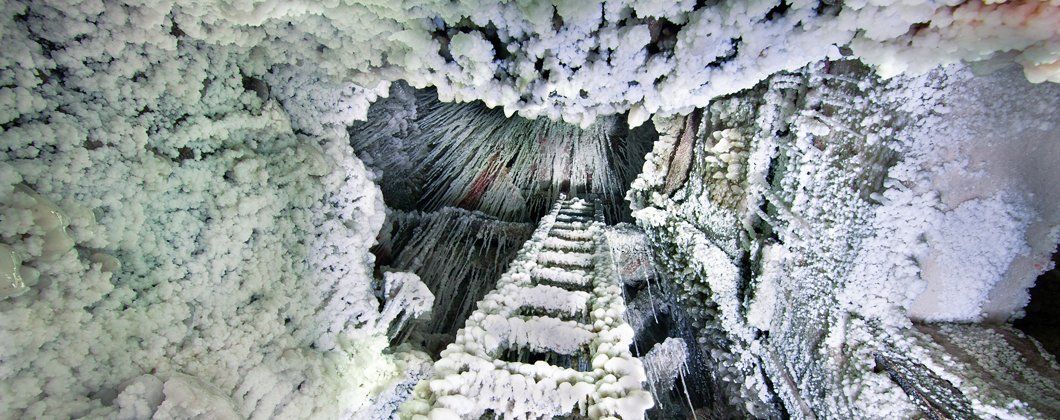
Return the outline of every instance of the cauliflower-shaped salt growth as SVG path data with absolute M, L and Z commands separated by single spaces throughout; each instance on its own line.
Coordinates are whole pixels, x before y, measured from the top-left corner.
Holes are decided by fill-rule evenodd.
M 0 19 L 8 46 L 30 39 L 49 45 L 2 50 L 0 63 L 5 84 L 17 82 L 46 103 L 20 109 L 18 120 L 7 120 L 1 135 L 0 240 L 21 259 L 19 272 L 28 289 L 4 305 L 0 411 L 17 416 L 106 417 L 118 410 L 121 402 L 113 398 L 127 381 L 148 372 L 184 372 L 231 401 L 238 417 L 298 413 L 298 417 L 340 415 L 364 403 L 369 391 L 392 375 L 396 367 L 380 354 L 387 343 L 364 338 L 345 343 L 378 316 L 370 287 L 370 246 L 383 219 L 381 196 L 361 163 L 353 156 L 343 130 L 322 130 L 315 138 L 294 135 L 285 112 L 244 87 L 244 75 L 262 74 L 262 58 L 236 46 L 205 46 L 168 20 L 165 8 L 89 2 L 60 9 L 43 3 L 7 8 Z M 180 405 L 192 411 L 208 408 L 196 397 Z
M 710 197 L 713 202 L 721 203 L 734 208 L 744 196 L 745 182 L 745 166 L 749 154 L 747 140 L 739 130 L 731 128 L 712 132 L 709 139 L 712 144 L 704 157 L 709 169 L 706 174 L 711 180 L 709 187 L 711 193 Z
M 909 316 L 928 321 L 959 321 L 978 320 L 983 317 L 983 306 L 988 301 L 990 292 L 1001 279 L 1016 257 L 1030 252 L 1025 237 L 1032 213 L 1023 201 L 1023 197 L 1011 192 L 1002 192 L 986 199 L 968 201 L 949 212 L 943 213 L 939 224 L 927 230 L 927 244 L 933 251 L 921 256 L 919 261 L 924 270 L 937 270 L 941 267 L 965 267 L 960 275 L 936 276 L 909 307 Z
M 264 79 L 267 83 L 267 94 L 280 100 L 291 117 L 292 123 L 296 129 L 313 134 L 320 134 L 329 126 L 346 126 L 358 120 L 365 120 L 368 115 L 369 105 L 381 96 L 385 96 L 389 89 L 389 83 L 380 83 L 372 88 L 367 88 L 351 83 L 340 84 L 331 81 L 329 77 L 318 70 L 303 64 L 299 66 L 285 66 L 273 68 Z
M 928 247 L 921 236 L 942 221 L 939 199 L 936 193 L 920 194 L 903 187 L 901 183 L 896 182 L 886 184 L 892 187 L 882 193 L 883 205 L 876 209 L 872 227 L 877 233 L 863 242 L 860 263 L 854 267 L 849 284 L 839 294 L 840 302 L 864 316 L 880 319 L 887 323 L 906 323 L 908 319 L 900 314 L 926 285 L 920 277 L 920 269 L 915 259 L 924 254 Z
M 0 14 L 0 41 L 4 46 L 4 53 L 0 55 L 0 68 L 5 69 L 0 75 L 0 124 L 6 125 L 24 115 L 29 116 L 45 109 L 48 104 L 37 88 L 41 85 L 42 79 L 37 75 L 38 69 L 53 66 L 53 62 L 41 54 L 42 46 L 34 41 L 26 31 L 18 30 L 17 16 L 25 14 L 28 7 L 23 4 L 5 4 L 6 13 Z
M 961 60 L 976 61 L 987 59 L 1006 51 L 1014 51 L 1016 61 L 1023 65 L 1028 80 L 1037 83 L 1045 81 L 1060 82 L 1060 2 L 1047 0 L 991 4 L 987 2 L 967 1 L 954 6 L 941 7 L 924 5 L 920 6 L 919 21 L 931 24 L 899 33 L 874 34 L 870 31 L 856 38 L 851 44 L 852 50 L 866 62 L 877 66 L 880 74 L 886 78 L 904 72 L 923 73 L 940 64 L 952 64 Z M 891 25 L 875 25 L 885 29 Z
M 224 396 L 219 394 L 218 390 L 191 377 L 177 374 L 162 383 L 148 374 L 140 377 L 133 384 L 134 389 L 145 394 L 137 397 L 144 398 L 134 412 L 126 412 L 124 405 L 121 415 L 128 414 L 130 418 L 146 418 L 141 413 L 144 408 L 150 409 L 152 413 L 147 413 L 152 419 L 185 419 L 192 418 L 235 419 L 239 418 L 230 400 Z M 119 400 L 127 393 L 123 392 L 118 396 Z
M 188 38 L 254 51 L 255 63 L 246 66 L 258 74 L 266 72 L 265 63 L 311 63 L 336 82 L 374 88 L 401 77 L 418 87 L 436 86 L 444 101 L 480 100 L 530 118 L 543 116 L 588 126 L 599 116 L 632 110 L 629 117 L 633 126 L 656 113 L 668 115 L 704 105 L 710 98 L 748 88 L 776 71 L 794 69 L 812 61 L 839 55 L 835 46 L 847 44 L 860 30 L 864 54 L 880 63 L 878 50 L 938 51 L 960 49 L 982 52 L 957 56 L 974 61 L 989 53 L 1010 47 L 1029 51 L 1019 57 L 1032 78 L 1054 67 L 1055 54 L 1028 40 L 1040 40 L 1045 32 L 1035 25 L 1016 25 L 996 42 L 976 46 L 976 38 L 958 37 L 945 44 L 922 42 L 910 49 L 905 38 L 910 26 L 938 19 L 937 27 L 947 28 L 951 8 L 931 1 L 913 5 L 897 1 L 846 4 L 820 8 L 816 3 L 798 2 L 780 8 L 780 1 L 745 2 L 727 1 L 698 6 L 689 0 L 671 3 L 639 1 L 570 1 L 519 3 L 421 1 L 382 5 L 256 2 L 243 5 L 225 1 L 198 0 L 164 8 L 144 19 L 153 23 L 171 15 L 177 30 Z M 898 61 L 909 62 L 922 56 L 894 54 Z M 921 62 L 938 63 L 948 54 L 939 54 Z M 973 9 L 971 14 L 986 13 L 991 9 Z M 375 93 L 365 92 L 369 101 Z
M 152 417 L 164 398 L 163 389 L 163 380 L 153 375 L 145 374 L 130 380 L 116 397 L 113 404 L 119 408 L 115 416 L 121 419 L 140 419 Z
M 674 23 L 680 24 L 684 23 L 685 14 L 693 9 L 695 5 L 695 1 L 691 0 L 682 0 L 670 2 L 661 2 L 649 0 L 632 0 L 630 5 L 639 17 L 654 17 L 667 19 Z
M 879 1 L 868 4 L 860 2 L 822 7 L 813 2 L 745 1 L 730 0 L 703 5 L 687 0 L 672 3 L 640 1 L 567 1 L 523 3 L 418 1 L 392 4 L 234 2 L 210 0 L 195 0 L 183 3 L 128 7 L 120 3 L 89 4 L 76 11 L 85 18 L 55 32 L 74 36 L 106 30 L 113 40 L 89 38 L 83 42 L 85 53 L 73 57 L 78 60 L 120 53 L 144 41 L 173 50 L 173 32 L 181 37 L 251 52 L 244 68 L 254 75 L 264 74 L 270 64 L 313 65 L 338 86 L 350 83 L 370 89 L 353 92 L 356 104 L 373 100 L 387 82 L 404 78 L 417 87 L 436 86 L 443 100 L 469 101 L 479 99 L 527 117 L 545 116 L 587 126 L 599 116 L 628 111 L 633 126 L 654 114 L 672 115 L 703 105 L 712 98 L 749 87 L 778 71 L 795 69 L 811 61 L 838 56 L 837 45 L 845 45 L 859 32 L 854 51 L 889 70 L 923 62 L 928 66 L 957 59 L 980 60 L 995 51 L 1014 49 L 1024 51 L 1017 58 L 1035 81 L 1055 73 L 1056 53 L 1049 18 L 1055 4 L 976 6 L 971 1 L 952 8 L 936 2 Z M 40 109 L 45 103 L 33 90 L 36 76 L 23 65 L 14 74 L 20 84 L 0 91 L 0 100 L 13 105 L 11 117 Z M 27 51 L 36 50 L 33 41 L 4 31 L 7 40 Z M 176 92 L 192 97 L 196 86 L 170 86 Z M 123 70 L 127 76 L 137 75 L 137 64 Z M 989 25 L 972 24 L 980 14 Z M 928 29 L 909 28 L 930 21 Z
M 492 45 L 477 32 L 465 33 L 461 32 L 453 36 L 450 41 L 450 52 L 458 66 L 464 70 L 466 79 L 459 82 L 472 86 L 482 86 L 491 79 L 495 70 L 493 60 L 495 53 Z

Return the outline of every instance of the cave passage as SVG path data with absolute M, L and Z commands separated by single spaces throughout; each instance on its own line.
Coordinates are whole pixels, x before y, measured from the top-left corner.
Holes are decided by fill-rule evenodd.
M 480 419 L 1060 419 L 1060 322 L 1057 238 L 1060 222 L 1060 0 L 835 1 L 758 0 L 260 1 L 2 0 L 0 27 L 0 418 L 473 420 Z

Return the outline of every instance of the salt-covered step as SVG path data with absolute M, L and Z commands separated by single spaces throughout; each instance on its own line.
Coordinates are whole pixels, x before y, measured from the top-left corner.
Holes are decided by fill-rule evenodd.
M 559 222 L 565 222 L 569 223 L 573 222 L 590 223 L 594 220 L 589 216 L 567 215 L 561 215 L 563 214 L 557 216 L 556 221 Z
M 499 358 L 504 361 L 512 363 L 533 364 L 539 361 L 542 361 L 549 365 L 560 368 L 572 369 L 579 372 L 586 372 L 590 370 L 591 366 L 591 361 L 588 346 L 574 354 L 563 354 L 548 350 L 537 350 L 527 347 L 520 346 L 506 349 Z
M 591 223 L 595 221 L 593 214 L 587 215 L 561 215 L 557 215 L 556 222 L 561 223 Z
M 547 250 L 574 252 L 592 252 L 595 248 L 594 244 L 589 241 L 580 241 L 568 240 L 556 237 L 548 237 L 543 242 L 543 248 Z
M 560 288 L 571 291 L 579 291 L 592 292 L 591 276 L 587 272 L 580 270 L 571 270 L 555 267 L 537 267 L 532 270 L 531 275 L 531 279 L 534 285 L 551 286 Z
M 485 332 L 498 338 L 500 346 L 524 346 L 539 349 L 549 349 L 560 354 L 575 354 L 584 346 L 590 344 L 596 335 L 591 326 L 549 317 L 533 317 L 525 318 L 505 316 L 497 314 L 489 314 L 482 319 L 481 325 Z M 491 354 L 498 349 L 490 349 Z
M 591 294 L 584 291 L 571 291 L 560 287 L 544 285 L 536 285 L 532 287 L 521 287 L 509 290 L 512 292 L 508 303 L 510 307 L 518 307 L 512 314 L 522 318 L 537 317 L 550 317 L 565 321 L 572 321 L 584 324 L 588 324 L 589 302 Z
M 560 206 L 560 212 L 567 211 L 571 211 L 592 212 L 595 207 L 591 204 L 586 203 L 582 202 L 567 202 Z
M 561 209 L 558 213 L 559 216 L 586 217 L 591 217 L 596 213 L 591 209 L 580 209 L 570 208 L 568 209 Z
M 499 347 L 488 351 L 492 355 L 506 362 L 531 364 L 540 361 L 562 368 L 571 368 L 577 365 L 576 360 L 581 355 L 589 356 L 588 347 L 596 337 L 596 333 L 587 325 L 566 321 L 551 317 L 505 317 L 498 315 L 488 315 L 482 319 L 481 325 L 485 332 L 499 339 Z
M 587 229 L 590 225 L 589 223 L 577 222 L 562 222 L 558 221 L 553 224 L 552 229 L 569 230 L 583 230 Z
M 567 267 L 585 269 L 591 269 L 594 265 L 593 254 L 587 253 L 561 252 L 553 251 L 543 251 L 538 254 L 537 262 L 543 265 L 550 266 Z
M 582 324 L 590 324 L 589 311 L 587 306 L 579 311 L 573 312 L 569 312 L 533 306 L 526 306 L 524 305 L 517 310 L 514 315 L 526 319 L 533 317 L 554 318 L 563 321 L 570 321 Z M 585 293 L 580 291 L 570 291 L 567 293 Z M 538 286 L 542 288 L 547 286 Z
M 579 230 L 557 229 L 552 229 L 548 232 L 550 237 L 574 241 L 592 241 L 595 237 L 594 233 L 588 230 Z
M 570 291 L 592 292 L 592 285 L 588 283 L 581 283 L 581 284 L 561 282 L 543 278 L 533 278 L 533 285 L 550 286 L 560 288 Z

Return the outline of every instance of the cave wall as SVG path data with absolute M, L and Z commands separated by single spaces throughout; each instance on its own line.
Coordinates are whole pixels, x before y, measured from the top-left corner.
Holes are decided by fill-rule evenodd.
M 1007 69 L 975 79 L 959 66 L 920 77 L 880 80 L 855 62 L 820 62 L 797 72 L 776 75 L 751 90 L 717 100 L 686 118 L 655 119 L 661 136 L 629 195 L 637 222 L 652 240 L 661 269 L 679 286 L 678 300 L 687 303 L 715 378 L 728 398 L 757 416 L 906 417 L 936 409 L 956 415 L 1008 412 L 1045 416 L 1057 405 L 1049 395 L 1056 377 L 1047 370 L 1028 369 L 1046 386 L 1030 390 L 1031 397 L 1007 390 L 950 358 L 939 342 L 913 328 L 914 323 L 939 320 L 986 321 L 998 288 L 1007 288 L 1006 294 L 1026 294 L 1027 283 L 1008 287 L 1007 276 L 1027 270 L 1019 262 L 1050 255 L 1052 245 L 1033 245 L 1044 229 L 1020 221 L 1045 217 L 1047 234 L 1057 225 L 1050 208 L 1027 205 L 1038 177 L 1019 178 L 979 170 L 991 159 L 973 152 L 984 143 L 1006 141 L 1006 130 L 966 131 L 967 121 L 946 119 L 953 113 L 976 115 L 980 125 L 1029 127 L 1031 139 L 1050 132 L 1058 121 L 1038 112 L 1056 107 L 1050 87 L 997 102 L 1002 90 L 1032 89 L 1017 73 Z M 963 248 L 954 235 L 987 250 L 953 262 L 946 274 L 923 269 L 930 256 Z M 925 290 L 959 284 L 963 293 L 948 293 L 945 303 L 916 308 Z M 975 340 L 980 331 L 951 329 L 951 341 Z M 1033 162 L 1040 157 L 1027 151 L 1056 143 L 1029 140 L 1035 147 L 1014 149 Z M 998 186 L 981 196 L 962 194 L 985 183 Z M 1000 348 L 987 351 L 1012 359 L 1013 350 Z M 988 115 L 995 105 L 1009 112 Z M 1018 307 L 1008 306 L 1007 316 L 1018 315 Z M 933 181 L 942 175 L 951 180 L 948 185 Z M 961 206 L 979 209 L 972 218 Z M 1010 405 L 1019 398 L 1034 406 Z M 952 230 L 948 222 L 961 224 L 963 230 Z M 957 195 L 968 201 L 945 203 Z
M 372 289 L 372 255 L 368 252 L 384 219 L 383 197 L 366 167 L 353 155 L 345 129 L 347 109 L 286 108 L 269 94 L 282 91 L 266 70 L 273 64 L 247 46 L 210 43 L 183 33 L 165 8 L 157 4 L 4 2 L 0 20 L 3 47 L 0 74 L 0 252 L 5 259 L 3 299 L 0 303 L 0 411 L 3 417 L 147 418 L 153 414 L 181 418 L 200 414 L 214 418 L 342 416 L 362 409 L 376 389 L 403 375 L 404 364 L 416 356 L 383 354 L 387 343 Z M 293 88 L 309 85 L 309 76 L 286 81 Z
M 648 379 L 645 389 L 652 393 L 655 403 L 645 414 L 647 418 L 724 418 L 747 414 L 741 403 L 733 404 L 719 385 L 720 379 L 711 374 L 710 346 L 701 332 L 702 324 L 696 322 L 690 312 L 698 312 L 702 306 L 688 301 L 682 296 L 681 283 L 670 280 L 667 271 L 658 266 L 652 242 L 640 227 L 624 223 L 608 227 L 606 234 L 616 274 L 623 287 L 623 296 L 626 306 L 625 318 L 634 331 L 634 339 L 629 351 L 644 363 Z

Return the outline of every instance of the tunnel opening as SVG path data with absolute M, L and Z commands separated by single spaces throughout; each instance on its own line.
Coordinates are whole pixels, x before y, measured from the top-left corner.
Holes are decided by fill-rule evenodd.
M 414 320 L 403 340 L 423 348 L 434 357 L 453 340 L 478 301 L 495 286 L 498 279 L 542 217 L 548 213 L 562 194 L 599 197 L 607 223 L 632 221 L 624 196 L 658 135 L 651 122 L 631 130 L 622 116 L 602 117 L 586 128 L 544 118 L 532 119 L 505 115 L 502 110 L 489 108 L 481 102 L 443 103 L 433 89 L 415 89 L 400 81 L 392 86 L 389 97 L 371 104 L 366 121 L 354 123 L 348 130 L 354 151 L 375 174 L 388 210 L 386 220 L 373 249 L 376 276 L 388 271 L 409 271 L 417 274 L 437 297 L 430 320 Z M 579 229 L 589 220 L 584 214 L 561 213 L 554 231 L 559 248 L 544 251 L 543 258 L 591 248 L 592 241 Z M 542 266 L 577 274 L 593 269 L 592 259 L 541 261 Z M 534 284 L 591 292 L 592 284 L 571 284 L 548 277 L 534 276 Z
M 442 102 L 434 89 L 414 89 L 402 82 L 392 85 L 389 97 L 371 104 L 366 121 L 355 122 L 349 129 L 351 144 L 359 158 L 376 171 L 387 206 L 399 210 L 432 212 L 449 207 L 458 207 L 474 212 L 480 212 L 504 221 L 533 223 L 548 212 L 561 194 L 580 197 L 592 195 L 601 199 L 608 224 L 632 221 L 624 196 L 634 178 L 640 173 L 646 155 L 659 135 L 650 121 L 635 128 L 627 127 L 625 115 L 600 117 L 592 124 L 582 127 L 546 118 L 527 119 L 520 116 L 506 116 L 503 110 L 488 107 L 480 101 L 461 103 Z
M 634 339 L 634 342 L 630 349 L 635 354 L 645 355 L 652 350 L 655 346 L 671 336 L 671 332 L 674 327 L 673 321 L 668 313 L 657 313 L 651 316 L 649 322 Z
M 648 276 L 639 280 L 627 281 L 623 287 L 625 299 L 629 307 L 629 320 L 635 331 L 634 339 L 628 350 L 643 361 L 649 377 L 647 389 L 651 392 L 656 404 L 646 412 L 647 418 L 716 418 L 727 406 L 724 402 L 704 357 L 710 353 L 702 345 L 684 305 L 678 303 L 671 285 L 663 282 L 653 270 L 649 270 Z

